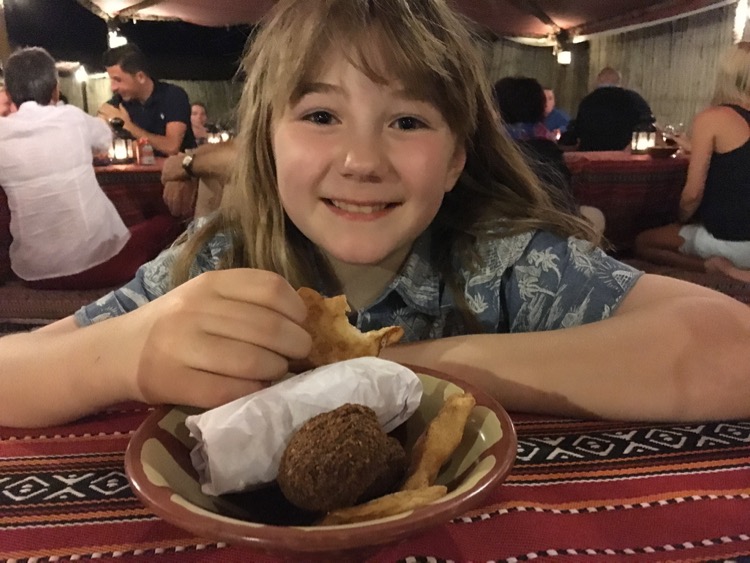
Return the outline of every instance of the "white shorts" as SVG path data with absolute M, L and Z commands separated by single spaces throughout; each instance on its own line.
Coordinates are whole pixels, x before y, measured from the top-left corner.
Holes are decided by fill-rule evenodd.
M 681 227 L 678 235 L 686 241 L 679 248 L 680 252 L 687 255 L 696 255 L 705 259 L 716 256 L 724 257 L 731 261 L 736 267 L 743 269 L 750 269 L 750 241 L 727 241 L 718 239 L 713 236 L 701 225 L 692 224 Z

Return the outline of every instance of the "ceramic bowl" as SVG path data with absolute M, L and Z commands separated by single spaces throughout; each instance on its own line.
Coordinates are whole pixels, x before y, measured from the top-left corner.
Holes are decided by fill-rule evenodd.
M 647 148 L 647 154 L 654 158 L 667 158 L 671 157 L 676 154 L 679 149 L 679 146 L 656 146 Z
M 188 454 L 194 444 L 184 424 L 186 416 L 198 411 L 179 407 L 163 407 L 153 412 L 134 434 L 126 451 L 125 468 L 132 487 L 141 500 L 164 520 L 200 536 L 239 545 L 289 560 L 322 561 L 342 560 L 361 561 L 386 546 L 449 521 L 475 507 L 507 476 L 515 459 L 517 442 L 512 422 L 503 408 L 493 399 L 477 388 L 454 377 L 418 368 L 412 368 L 419 374 L 424 390 L 420 407 L 408 421 L 394 432 L 403 442 L 408 453 L 428 422 L 435 416 L 446 397 L 464 390 L 474 394 L 476 404 L 468 421 L 461 444 L 439 474 L 437 483 L 448 486 L 448 495 L 426 506 L 386 518 L 342 526 L 315 526 L 314 522 L 319 516 L 304 513 L 287 502 L 275 486 L 251 492 L 214 497 L 203 494 Z

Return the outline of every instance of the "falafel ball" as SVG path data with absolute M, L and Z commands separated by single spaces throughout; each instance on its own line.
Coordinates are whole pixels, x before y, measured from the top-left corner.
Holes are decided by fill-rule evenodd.
M 277 479 L 282 492 L 291 503 L 306 510 L 317 511 L 328 511 L 357 504 L 392 491 L 402 479 L 406 465 L 406 453 L 397 439 L 388 436 L 381 428 L 374 411 L 368 407 L 357 404 L 346 404 L 336 409 L 311 418 L 292 436 L 282 456 Z

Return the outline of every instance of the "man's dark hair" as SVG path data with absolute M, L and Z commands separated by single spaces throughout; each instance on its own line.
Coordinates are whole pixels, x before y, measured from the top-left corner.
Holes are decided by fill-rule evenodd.
M 543 120 L 546 101 L 544 90 L 540 83 L 533 78 L 525 77 L 505 77 L 496 82 L 493 89 L 496 102 L 502 118 L 507 123 L 536 123 Z
M 28 47 L 17 50 L 9 57 L 4 69 L 5 87 L 14 104 L 18 107 L 28 101 L 34 101 L 41 105 L 49 105 L 52 100 L 52 96 L 58 84 L 58 76 L 54 60 L 45 49 L 38 47 Z
M 143 53 L 136 45 L 128 43 L 119 47 L 108 49 L 104 54 L 103 59 L 103 63 L 105 67 L 119 66 L 126 73 L 133 75 L 140 71 L 144 72 L 146 75 L 150 76 L 147 60 Z

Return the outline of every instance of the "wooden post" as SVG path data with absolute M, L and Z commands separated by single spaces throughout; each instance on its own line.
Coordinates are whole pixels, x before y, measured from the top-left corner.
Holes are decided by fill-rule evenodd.
M 0 0 L 0 63 L 5 64 L 11 53 L 11 47 L 7 30 L 3 0 Z
M 80 82 L 80 89 L 81 89 L 83 112 L 88 113 L 89 111 L 88 95 L 87 86 L 87 82 L 88 81 L 84 80 Z

